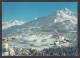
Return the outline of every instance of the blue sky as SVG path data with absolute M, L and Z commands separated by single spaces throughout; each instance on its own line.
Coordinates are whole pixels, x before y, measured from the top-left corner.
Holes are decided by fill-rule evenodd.
M 13 22 L 13 20 L 26 21 L 30 21 L 37 17 L 46 16 L 51 14 L 57 10 L 60 10 L 64 8 L 67 8 L 72 11 L 76 13 L 77 13 L 77 2 L 2 2 L 2 21 L 4 22 L 12 20 Z

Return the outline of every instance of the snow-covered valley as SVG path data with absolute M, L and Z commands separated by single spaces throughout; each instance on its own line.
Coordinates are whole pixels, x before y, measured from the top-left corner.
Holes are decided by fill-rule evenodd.
M 23 53 L 23 57 L 24 56 L 77 56 L 78 55 L 77 40 L 77 14 L 74 13 L 66 8 L 63 9 L 59 11 L 57 11 L 52 14 L 48 16 L 44 16 L 39 18 L 37 18 L 29 22 L 24 23 L 24 22 L 18 24 L 18 20 L 16 25 L 15 23 L 12 24 L 5 24 L 9 27 L 5 27 L 5 25 L 1 26 L 3 27 L 2 30 L 2 50 L 3 48 L 2 53 L 2 55 L 5 56 L 22 56 L 22 54 L 18 54 L 21 53 Z M 32 55 L 30 51 L 31 49 L 31 51 L 35 50 L 37 52 L 35 52 L 34 51 Z M 65 54 L 68 53 L 67 48 L 70 52 L 70 54 Z M 47 53 L 46 54 L 42 51 L 44 50 L 45 52 Z M 41 55 L 42 52 L 45 55 Z M 14 40 L 14 39 L 11 38 L 18 38 Z M 59 49 L 59 51 L 57 51 L 55 50 Z M 46 51 L 50 52 L 48 54 Z M 61 54 L 57 54 L 59 53 L 61 52 Z M 36 53 L 38 54 L 36 55 L 34 54 Z M 5 40 L 3 39 L 7 39 L 8 40 Z M 11 39 L 8 39 L 9 37 Z M 52 53 L 51 55 L 49 54 Z M 9 25 L 11 26 L 8 26 Z M 14 54 L 11 54 L 12 53 Z

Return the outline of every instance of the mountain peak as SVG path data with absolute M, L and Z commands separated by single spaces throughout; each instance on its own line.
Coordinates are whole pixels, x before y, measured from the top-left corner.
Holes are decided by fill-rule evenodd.
M 14 22 L 17 22 L 19 20 L 14 20 Z
M 58 16 L 62 13 L 68 14 L 72 12 L 67 8 L 63 8 L 62 10 L 58 10 L 53 13 L 52 15 L 55 14 Z
M 17 20 L 12 20 L 14 21 L 10 21 L 11 23 L 16 22 L 21 22 Z
M 33 19 L 36 20 L 37 20 L 37 18 L 37 17 Z
M 69 11 L 69 9 L 65 8 L 63 8 L 63 11 Z
M 26 22 L 16 20 L 12 21 L 12 20 L 8 22 L 3 22 L 3 24 L 2 29 L 6 29 L 12 26 L 17 25 L 22 25 Z

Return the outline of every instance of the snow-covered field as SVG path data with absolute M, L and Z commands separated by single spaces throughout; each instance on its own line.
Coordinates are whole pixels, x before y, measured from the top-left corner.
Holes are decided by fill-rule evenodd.
M 57 53 L 57 55 L 55 54 L 56 52 L 55 53 L 54 51 L 57 49 L 61 50 L 59 49 L 63 50 L 63 48 L 64 46 L 64 49 L 69 50 L 67 49 L 65 48 L 73 49 L 68 51 L 70 51 L 71 54 L 67 54 L 65 55 L 65 51 L 64 53 L 62 52 L 61 55 L 63 56 L 76 56 L 78 55 L 77 51 L 79 51 L 75 49 L 79 49 L 77 47 L 77 37 L 73 37 L 73 40 L 71 37 L 71 39 L 66 37 L 66 36 L 59 37 L 59 40 L 56 36 L 56 38 L 52 38 L 52 35 L 44 36 L 40 37 L 42 36 L 30 35 L 32 36 L 28 36 L 22 37 L 24 36 L 20 37 L 20 35 L 17 40 L 15 40 L 3 41 L 2 47 L 3 51 L 3 56 L 7 56 L 5 55 L 10 56 L 11 54 L 11 56 L 15 55 L 13 56 L 23 56 L 21 55 L 26 56 L 41 56 L 39 55 L 43 56 L 60 56 L 58 53 L 59 53 L 61 52 L 57 52 Z M 53 49 L 53 53 L 53 55 L 49 55 L 51 54 L 47 55 L 49 54 L 41 55 L 40 52 L 41 54 L 43 49 L 46 53 L 46 51 L 47 50 L 50 51 L 48 50 Z M 64 43 L 55 44 L 57 45 L 53 44 L 57 41 L 58 42 L 62 41 Z M 31 54 L 29 50 L 35 50 L 35 52 L 33 52 L 34 54 Z M 4 50 L 8 51 L 8 55 L 6 54 L 5 54 Z M 64 39 L 65 37 L 68 41 L 69 39 L 69 43 L 67 40 L 66 43 Z M 15 50 L 17 49 L 21 49 L 19 51 Z M 17 53 L 21 52 L 20 53 L 22 54 L 16 54 Z M 34 55 L 36 54 L 34 53 L 38 53 L 38 55 Z M 28 51 L 29 52 L 24 52 L 24 51 Z M 75 52 L 72 51 L 76 50 L 75 51 Z M 48 53 L 52 53 L 52 52 L 50 52 Z M 46 49 L 45 51 L 44 49 L 45 49 Z M 14 54 L 12 54 L 13 52 Z M 74 53 L 71 53 L 72 52 Z M 26 54 L 27 53 L 29 54 Z
M 16 20 L 12 22 L 3 23 L 2 30 L 2 56 L 78 56 L 77 35 L 77 15 L 71 11 L 70 11 L 66 8 L 62 9 L 64 10 L 54 12 L 54 13 L 48 16 L 41 17 L 39 18 L 35 18 L 35 19 L 31 21 L 26 23 L 22 22 Z M 13 38 L 18 38 L 16 39 L 11 39 Z

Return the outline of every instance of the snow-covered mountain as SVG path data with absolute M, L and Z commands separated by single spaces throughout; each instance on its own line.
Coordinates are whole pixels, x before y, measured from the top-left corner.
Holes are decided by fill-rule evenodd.
M 16 20 L 12 21 L 6 22 L 2 22 L 2 28 L 3 30 L 8 28 L 12 26 L 19 25 L 20 25 L 24 24 L 24 22 Z
M 37 18 L 36 18 L 33 20 L 29 22 L 25 23 L 21 25 L 17 25 L 10 27 L 7 29 L 2 29 L 2 35 L 3 39 L 5 37 L 15 37 L 19 39 L 15 41 L 8 41 L 8 44 L 10 44 L 10 46 L 14 46 L 12 47 L 16 46 L 20 47 L 29 48 L 41 50 L 45 48 L 50 48 L 50 47 L 54 48 L 52 47 L 56 48 L 55 47 L 54 43 L 57 41 L 63 44 L 60 45 L 60 44 L 57 46 L 76 46 L 77 44 L 77 14 L 75 14 L 75 13 L 71 11 L 66 8 L 63 8 L 65 9 L 55 11 L 55 12 L 50 15 Z M 63 39 L 67 39 L 69 42 L 64 43 L 65 40 Z
M 19 30 L 20 30 L 20 33 L 22 29 L 23 31 L 21 32 L 25 31 L 23 30 L 24 28 L 29 29 L 26 31 L 30 30 L 37 31 L 48 31 L 46 32 L 51 31 L 52 33 L 52 29 L 54 32 L 54 29 L 61 30 L 59 31 L 63 30 L 64 30 L 64 31 L 77 29 L 76 25 L 77 27 L 77 14 L 75 14 L 75 13 L 71 11 L 66 8 L 63 9 L 59 11 L 60 10 L 58 10 L 50 15 L 37 18 L 35 18 L 35 19 L 31 21 L 26 23 L 22 22 L 15 21 L 12 23 L 7 25 L 6 23 L 6 25 L 9 27 L 13 25 L 18 25 L 20 26 L 14 26 L 10 28 L 3 30 L 4 31 L 2 32 L 7 31 L 6 34 L 9 34 L 11 32 L 17 33 L 13 31 L 16 30 L 14 31 Z M 3 24 L 3 29 L 6 28 L 8 27 L 5 27 Z M 19 25 L 21 24 L 23 24 L 23 25 Z M 10 32 L 8 32 L 9 29 Z M 16 23 L 18 24 L 15 24 Z

